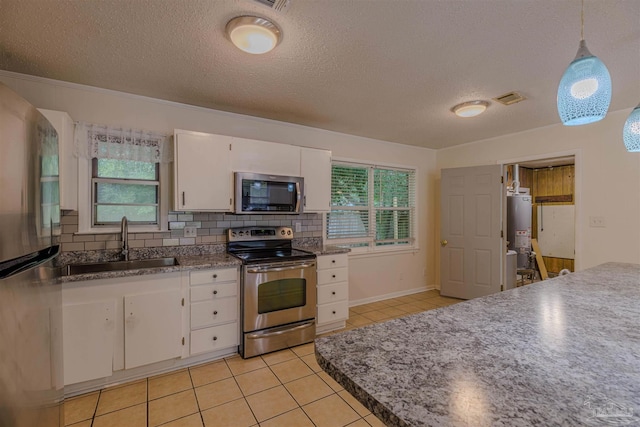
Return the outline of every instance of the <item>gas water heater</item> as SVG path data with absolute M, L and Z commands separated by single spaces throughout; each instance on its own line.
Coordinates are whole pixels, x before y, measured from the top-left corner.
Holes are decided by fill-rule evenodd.
M 507 196 L 507 231 L 508 249 L 517 252 L 517 269 L 523 269 L 531 268 L 530 256 L 532 251 L 531 246 L 532 208 L 532 196 L 525 194 L 516 194 Z

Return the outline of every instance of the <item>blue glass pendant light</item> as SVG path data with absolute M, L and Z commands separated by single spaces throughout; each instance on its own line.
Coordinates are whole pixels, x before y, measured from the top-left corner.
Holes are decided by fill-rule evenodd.
M 558 88 L 557 103 L 558 112 L 564 125 L 571 126 L 581 125 L 596 122 L 603 119 L 606 115 L 610 104 L 612 91 L 610 74 L 603 62 L 589 52 L 584 39 L 584 0 L 582 0 L 581 27 L 581 39 L 578 51 L 575 58 L 571 63 L 563 75 Z
M 625 123 L 623 130 L 623 137 L 625 146 L 628 152 L 640 152 L 640 103 L 631 113 Z

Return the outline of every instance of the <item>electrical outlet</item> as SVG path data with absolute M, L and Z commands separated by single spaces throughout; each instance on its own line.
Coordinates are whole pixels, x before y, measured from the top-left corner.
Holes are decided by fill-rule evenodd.
M 300 222 L 295 222 L 295 232 L 300 232 L 302 231 L 302 227 Z
M 589 219 L 589 223 L 590 227 L 599 227 L 603 228 L 606 226 L 605 223 L 605 218 L 601 216 L 590 216 Z
M 196 237 L 197 235 L 197 228 L 193 226 L 185 226 L 184 229 L 184 237 Z

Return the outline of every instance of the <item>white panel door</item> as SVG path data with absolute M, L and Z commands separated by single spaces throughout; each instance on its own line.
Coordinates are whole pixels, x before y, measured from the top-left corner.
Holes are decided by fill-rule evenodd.
M 300 162 L 301 173 L 304 180 L 304 212 L 330 212 L 331 202 L 331 151 L 308 148 L 302 148 Z
M 181 290 L 173 290 L 142 294 L 124 296 L 125 352 L 125 369 L 132 368 L 178 357 L 182 355 L 182 326 L 181 321 L 182 317 Z
M 93 302 L 68 305 L 63 305 L 63 336 L 64 384 L 67 385 L 100 378 L 112 376 L 113 357 L 114 353 L 115 321 L 116 305 L 115 300 Z
M 230 168 L 230 151 L 233 137 L 186 131 L 176 130 L 174 134 L 174 209 L 182 211 L 231 211 L 232 205 L 232 172 Z
M 500 291 L 503 279 L 502 268 L 505 247 L 501 235 L 503 190 L 501 164 L 475 167 L 443 169 L 441 173 L 441 295 L 465 299 L 469 299 L 491 294 Z

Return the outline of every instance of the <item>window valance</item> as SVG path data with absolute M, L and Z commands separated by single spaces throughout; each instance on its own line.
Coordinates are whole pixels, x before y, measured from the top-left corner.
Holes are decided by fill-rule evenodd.
M 139 161 L 153 163 L 167 163 L 173 160 L 172 149 L 168 136 L 161 134 L 135 129 L 128 129 L 78 122 L 76 126 L 75 137 L 75 151 L 77 156 L 88 159 L 99 158 Z

